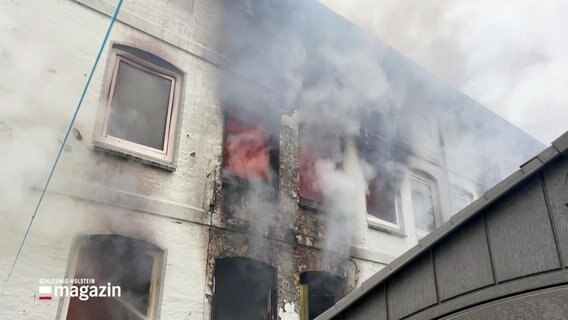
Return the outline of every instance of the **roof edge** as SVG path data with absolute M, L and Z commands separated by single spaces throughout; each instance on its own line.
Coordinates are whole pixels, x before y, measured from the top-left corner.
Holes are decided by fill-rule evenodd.
M 559 152 L 563 154 L 566 157 L 568 157 L 568 131 L 562 135 L 558 138 L 552 142 L 552 146 Z

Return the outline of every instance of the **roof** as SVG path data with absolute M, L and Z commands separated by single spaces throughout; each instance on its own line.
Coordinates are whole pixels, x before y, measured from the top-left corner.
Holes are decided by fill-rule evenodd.
M 380 271 L 362 283 L 359 287 L 342 299 L 329 309 L 316 318 L 316 320 L 326 320 L 334 318 L 336 316 L 384 282 L 399 270 L 411 263 L 416 258 L 442 240 L 447 237 L 455 230 L 473 217 L 481 214 L 486 208 L 505 195 L 511 190 L 530 178 L 535 173 L 540 171 L 545 166 L 561 156 L 568 158 L 568 131 L 557 139 L 550 146 L 528 161 L 521 165 L 518 170 L 506 178 L 484 193 L 484 195 L 456 214 L 447 222 L 420 240 L 417 245 L 406 252 L 386 266 Z

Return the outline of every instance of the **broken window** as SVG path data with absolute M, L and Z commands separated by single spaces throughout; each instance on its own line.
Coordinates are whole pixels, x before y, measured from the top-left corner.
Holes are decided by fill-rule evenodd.
M 410 180 L 412 205 L 416 230 L 419 238 L 432 231 L 441 224 L 441 219 L 436 185 L 433 179 L 429 179 L 423 176 L 413 175 Z
M 167 168 L 173 168 L 173 159 L 177 122 L 179 111 L 179 99 L 181 88 L 181 71 L 169 63 L 158 57 L 137 49 L 120 45 L 115 45 L 112 50 L 112 58 L 109 67 L 102 120 L 97 130 L 96 146 L 148 160 L 153 163 L 161 164 Z
M 77 246 L 74 270 L 74 279 L 95 279 L 95 286 L 106 286 L 108 282 L 113 286 L 121 286 L 121 297 L 91 298 L 83 302 L 77 297 L 70 298 L 66 320 L 90 320 L 107 319 L 111 320 L 136 319 L 155 319 L 156 314 L 159 277 L 162 261 L 163 251 L 157 247 L 144 241 L 118 236 L 109 236 L 97 235 L 82 238 L 78 241 Z
M 397 199 L 399 180 L 399 175 L 396 170 L 396 164 L 393 147 L 388 143 L 379 137 L 371 133 L 365 132 L 357 138 L 357 146 L 360 159 L 368 168 L 368 173 L 371 178 L 368 182 L 368 186 L 366 196 L 366 205 L 369 221 L 378 223 L 382 226 L 392 227 L 396 229 L 401 229 L 396 203 Z
M 324 169 L 330 167 L 335 168 L 341 165 L 341 158 L 343 146 L 343 139 L 331 133 L 320 130 L 315 126 L 301 125 L 299 129 L 299 143 L 300 147 L 299 154 L 299 188 L 300 203 L 303 207 L 316 209 L 320 207 L 324 199 L 320 187 L 319 175 L 321 175 Z
M 242 112 L 238 113 L 228 111 L 225 115 L 225 131 L 223 151 L 223 211 L 231 215 L 241 204 L 249 192 L 262 190 L 262 196 L 270 200 L 275 197 L 278 184 L 277 176 L 279 163 L 279 140 L 276 134 L 271 134 L 268 127 L 274 130 L 274 125 L 267 122 L 260 121 L 255 116 Z
M 267 180 L 271 174 L 270 159 L 270 137 L 266 129 L 262 123 L 255 123 L 255 121 L 238 119 L 228 113 L 225 122 L 224 162 L 224 173 L 236 178 L 248 180 Z
M 336 275 L 330 273 L 317 271 L 308 271 L 300 274 L 300 286 L 301 316 L 301 320 L 312 320 L 325 311 L 330 308 L 346 294 L 347 286 L 346 281 L 342 278 Z
M 274 268 L 268 265 L 258 261 L 246 258 L 223 258 L 215 261 L 214 282 L 213 320 L 276 320 L 276 273 Z

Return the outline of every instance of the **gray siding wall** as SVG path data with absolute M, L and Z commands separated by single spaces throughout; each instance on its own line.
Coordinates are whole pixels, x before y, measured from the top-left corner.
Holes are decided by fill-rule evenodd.
M 475 217 L 475 218 L 453 234 L 445 241 L 435 248 L 435 266 L 440 297 L 442 301 L 446 300 L 461 294 L 485 287 L 494 283 L 494 276 L 491 263 L 491 259 L 487 239 L 485 225 L 485 220 L 483 216 Z
M 558 286 L 568 284 L 568 165 L 568 159 L 559 157 L 505 194 L 493 204 L 471 217 L 469 221 L 453 230 L 430 249 L 425 250 L 414 257 L 404 266 L 333 319 L 390 319 L 431 319 L 445 316 L 449 319 L 470 319 L 468 306 L 488 303 L 508 305 L 499 298 L 519 296 L 509 301 L 523 301 L 537 290 L 557 290 Z M 489 311 L 471 309 L 474 317 Z M 463 315 L 454 317 L 454 312 L 467 309 Z

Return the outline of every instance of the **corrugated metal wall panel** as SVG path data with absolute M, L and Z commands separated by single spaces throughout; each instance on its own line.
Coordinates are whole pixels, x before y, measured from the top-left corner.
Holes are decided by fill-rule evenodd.
M 428 251 L 416 258 L 414 262 L 402 269 L 391 279 L 387 282 L 387 295 L 389 319 L 392 320 L 400 319 L 415 312 L 428 307 L 438 302 L 435 281 L 434 269 L 431 252 Z
M 541 272 L 560 268 L 559 258 L 542 186 L 540 182 L 540 177 L 536 175 L 515 189 L 486 211 L 489 236 L 489 242 L 492 254 L 496 279 L 500 282 Z
M 545 169 L 543 173 L 547 194 L 552 216 L 557 234 L 557 239 L 564 266 L 568 266 L 568 161 L 558 161 Z
M 494 283 L 494 278 L 492 268 L 483 215 L 479 215 L 465 225 L 454 232 L 450 237 L 435 248 L 434 253 L 435 269 L 440 299 L 445 300 L 464 293 L 487 286 Z
M 344 320 L 365 320 L 369 319 L 378 320 L 388 320 L 387 314 L 386 295 L 384 286 L 380 286 L 382 287 L 377 288 L 367 295 L 360 301 L 351 308 L 345 313 Z

